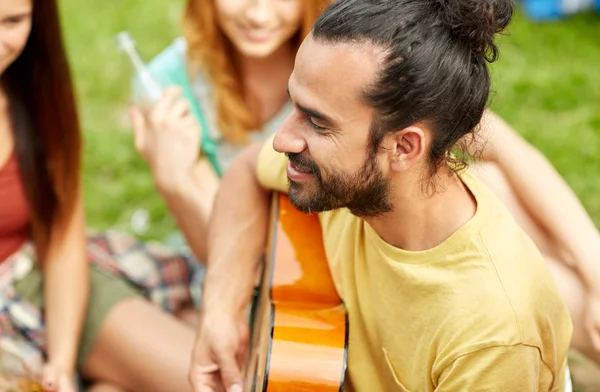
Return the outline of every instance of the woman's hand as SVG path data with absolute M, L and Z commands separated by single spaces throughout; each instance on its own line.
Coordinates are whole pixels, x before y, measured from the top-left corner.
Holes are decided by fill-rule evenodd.
M 74 380 L 74 375 L 71 373 L 51 364 L 45 364 L 42 370 L 42 386 L 44 392 L 77 392 L 78 390 L 75 385 Z
M 170 192 L 185 185 L 198 158 L 201 136 L 201 129 L 196 119 L 190 111 L 189 103 L 181 97 L 180 88 L 169 88 L 159 102 L 146 112 L 142 113 L 139 108 L 132 107 L 130 113 L 135 135 L 135 147 L 150 168 L 156 185 L 160 192 Z

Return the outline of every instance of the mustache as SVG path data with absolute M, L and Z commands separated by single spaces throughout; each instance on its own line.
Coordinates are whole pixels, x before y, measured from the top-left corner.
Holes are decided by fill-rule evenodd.
M 298 169 L 302 171 L 311 173 L 318 177 L 320 176 L 320 170 L 318 166 L 315 162 L 304 156 L 299 153 L 286 153 L 286 155 L 292 164 Z

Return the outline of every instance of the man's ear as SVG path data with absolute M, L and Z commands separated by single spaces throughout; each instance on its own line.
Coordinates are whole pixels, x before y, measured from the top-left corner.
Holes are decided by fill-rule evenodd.
M 390 133 L 386 144 L 388 147 L 390 163 L 390 168 L 394 171 L 403 171 L 413 166 L 420 161 L 425 152 L 426 136 L 424 129 L 418 125 L 414 125 L 398 131 Z

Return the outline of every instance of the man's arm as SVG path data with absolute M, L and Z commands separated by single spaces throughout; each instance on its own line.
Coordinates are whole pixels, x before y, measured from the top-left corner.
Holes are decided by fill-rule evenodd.
M 190 378 L 196 392 L 213 391 L 211 386 L 222 385 L 229 391 L 241 391 L 242 370 L 241 365 L 247 339 L 247 331 L 244 316 L 252 294 L 258 267 L 261 263 L 267 235 L 270 193 L 259 184 L 257 176 L 257 166 L 261 145 L 254 145 L 240 155 L 224 175 L 215 201 L 213 213 L 210 220 L 208 239 L 208 263 L 203 295 L 202 316 L 193 355 Z
M 228 170 L 223 178 L 214 203 L 214 210 L 209 223 L 208 242 L 208 265 L 203 297 L 203 309 L 208 312 L 215 308 L 218 312 L 225 310 L 230 312 L 243 311 L 249 303 L 255 282 L 257 270 L 261 263 L 266 241 L 270 199 L 271 192 L 265 189 L 259 184 L 257 176 L 257 163 L 262 144 L 256 144 L 245 151 Z

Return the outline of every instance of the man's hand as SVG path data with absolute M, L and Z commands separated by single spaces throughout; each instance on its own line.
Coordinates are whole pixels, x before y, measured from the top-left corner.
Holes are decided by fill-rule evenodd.
M 240 154 L 224 174 L 219 188 L 210 222 L 208 237 L 208 257 L 206 277 L 203 286 L 202 316 L 193 353 L 189 376 L 195 392 L 242 391 L 243 367 L 248 349 L 249 335 L 247 323 L 247 311 L 257 280 L 257 274 L 264 259 L 265 244 L 267 239 L 270 193 L 261 186 L 257 179 L 256 167 L 261 146 L 256 144 Z
M 221 311 L 203 314 L 196 343 L 194 348 L 189 376 L 195 392 L 242 392 L 243 365 L 247 350 L 249 335 L 248 329 L 243 319 L 232 317 Z

